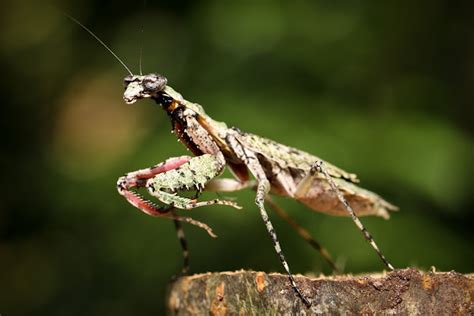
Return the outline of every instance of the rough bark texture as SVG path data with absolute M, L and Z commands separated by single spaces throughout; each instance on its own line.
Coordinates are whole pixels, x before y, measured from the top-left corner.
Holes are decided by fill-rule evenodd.
M 201 274 L 178 278 L 171 286 L 167 301 L 169 315 L 231 315 L 296 314 L 310 315 L 333 314 L 363 314 L 367 315 L 378 314 L 441 315 L 474 315 L 474 275 L 464 275 L 454 272 L 421 272 L 415 269 L 403 269 L 382 275 L 322 277 L 312 278 L 297 275 L 297 283 L 312 303 L 312 307 L 307 309 L 289 285 L 287 276 L 279 274 L 267 274 L 262 272 L 244 271 Z

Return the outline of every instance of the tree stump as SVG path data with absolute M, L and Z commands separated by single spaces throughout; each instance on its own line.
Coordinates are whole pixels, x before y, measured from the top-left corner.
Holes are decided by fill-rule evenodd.
M 327 276 L 315 277 L 295 276 L 297 284 L 313 305 L 308 309 L 297 296 L 289 284 L 287 276 L 275 273 L 267 274 L 263 272 L 243 271 L 199 274 L 177 278 L 170 286 L 167 302 L 168 314 L 173 315 L 230 315 L 297 314 L 310 315 L 333 314 L 369 314 L 450 315 L 474 315 L 473 297 L 474 293 L 474 275 L 464 275 L 454 272 L 424 272 L 414 269 L 405 269 L 382 274 L 374 274 L 363 276 Z

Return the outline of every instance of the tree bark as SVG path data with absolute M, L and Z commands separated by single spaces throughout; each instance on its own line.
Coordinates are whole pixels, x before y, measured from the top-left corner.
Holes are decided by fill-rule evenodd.
M 384 274 L 373 274 L 365 276 L 328 276 L 314 277 L 296 276 L 297 284 L 313 305 L 308 309 L 297 296 L 289 284 L 287 276 L 282 274 L 246 271 L 210 273 L 181 277 L 171 283 L 167 300 L 168 314 L 173 315 L 228 315 L 299 314 L 310 315 L 333 314 L 369 314 L 450 315 L 474 315 L 474 275 L 464 275 L 454 272 L 424 272 L 414 269 L 403 269 Z

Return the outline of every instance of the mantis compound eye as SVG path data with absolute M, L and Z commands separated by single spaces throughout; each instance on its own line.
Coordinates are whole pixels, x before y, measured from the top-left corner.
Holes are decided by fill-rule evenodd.
M 143 78 L 142 83 L 144 90 L 145 90 L 149 92 L 158 92 L 162 91 L 165 87 L 167 83 L 167 79 L 163 76 L 158 74 L 152 74 L 145 76 L 144 79 Z

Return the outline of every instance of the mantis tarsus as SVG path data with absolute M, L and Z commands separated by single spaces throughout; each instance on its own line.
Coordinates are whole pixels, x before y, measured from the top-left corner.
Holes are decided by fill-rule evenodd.
M 276 251 L 294 289 L 305 305 L 309 307 L 311 303 L 298 287 L 287 263 L 276 234 L 265 208 L 266 201 L 282 216 L 298 230 L 299 234 L 319 250 L 328 261 L 332 263 L 327 252 L 312 239 L 307 232 L 289 218 L 269 197 L 269 193 L 289 197 L 299 201 L 314 210 L 333 215 L 350 216 L 389 270 L 394 269 L 381 252 L 370 234 L 357 216 L 373 215 L 389 218 L 389 212 L 398 209 L 374 193 L 356 186 L 358 180 L 356 176 L 328 163 L 317 157 L 302 151 L 253 134 L 243 132 L 238 129 L 212 119 L 199 104 L 187 101 L 177 92 L 168 85 L 165 77 L 158 74 L 134 75 L 114 53 L 114 55 L 130 73 L 124 80 L 125 86 L 124 99 L 129 105 L 141 99 L 151 98 L 165 110 L 172 122 L 172 130 L 178 138 L 195 156 L 186 156 L 174 157 L 152 167 L 129 173 L 118 179 L 117 189 L 132 205 L 150 215 L 170 218 L 174 219 L 185 256 L 185 266 L 182 272 L 187 272 L 187 245 L 179 222 L 184 221 L 203 228 L 213 237 L 211 229 L 205 224 L 186 217 L 176 216 L 174 209 L 189 209 L 216 204 L 240 208 L 235 202 L 219 199 L 200 201 L 196 198 L 188 198 L 176 194 L 183 191 L 200 191 L 230 192 L 252 187 L 256 192 L 256 203 Z M 162 207 L 142 197 L 135 189 L 146 188 L 148 192 L 165 205 Z M 234 173 L 235 179 L 217 179 L 226 166 Z M 93 36 L 110 51 L 110 49 L 88 29 L 76 20 L 70 17 Z M 250 174 L 256 179 L 251 181 Z

